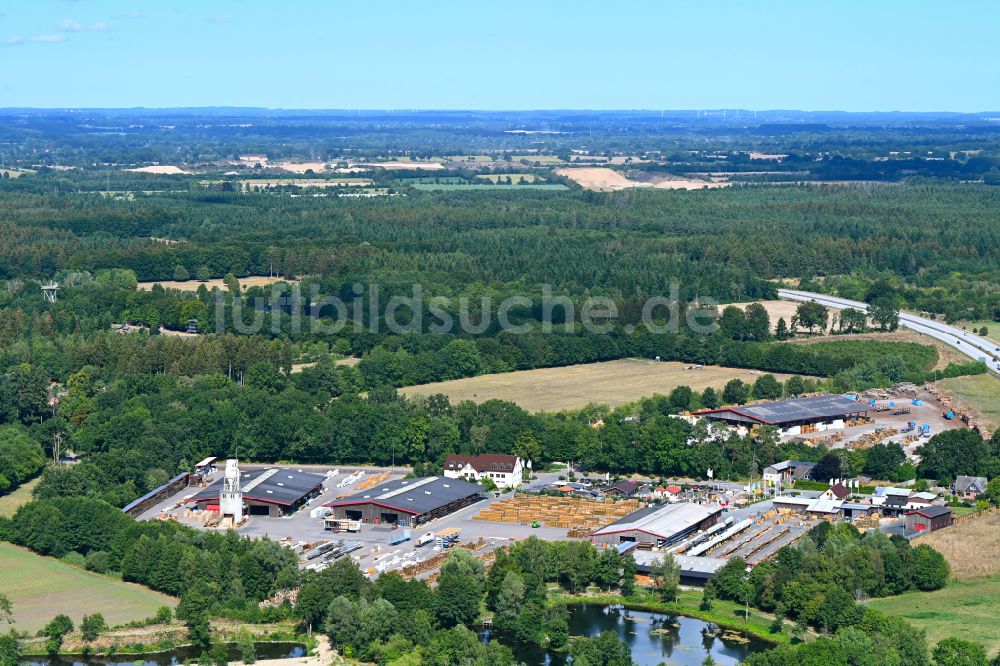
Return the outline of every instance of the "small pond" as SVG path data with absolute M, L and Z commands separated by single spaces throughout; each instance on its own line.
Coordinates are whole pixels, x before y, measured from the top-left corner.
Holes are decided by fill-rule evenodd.
M 595 636 L 604 631 L 613 631 L 631 648 L 633 661 L 640 666 L 654 666 L 663 663 L 673 666 L 699 666 L 709 653 L 720 666 L 739 664 L 751 654 L 772 647 L 769 643 L 748 635 L 720 628 L 697 619 L 676 615 L 627 610 L 619 606 L 582 604 L 569 606 L 569 633 L 574 636 Z M 516 658 L 529 666 L 561 666 L 567 663 L 566 654 L 549 651 L 536 645 L 524 643 L 496 634 L 498 640 L 512 649 Z M 484 632 L 484 638 L 489 638 L 489 632 Z

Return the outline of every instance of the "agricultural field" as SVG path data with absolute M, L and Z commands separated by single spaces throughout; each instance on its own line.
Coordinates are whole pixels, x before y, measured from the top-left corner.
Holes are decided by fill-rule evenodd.
M 244 180 L 240 182 L 241 190 L 245 192 L 252 188 L 266 188 L 294 186 L 301 188 L 321 188 L 369 186 L 374 182 L 368 178 L 308 179 L 293 179 L 262 179 Z
M 884 612 L 902 617 L 914 626 L 927 632 L 928 643 L 933 644 L 952 635 L 984 644 L 991 655 L 1000 649 L 1000 624 L 997 620 L 1000 615 L 1000 574 L 988 577 L 950 582 L 944 589 L 932 592 L 913 592 L 893 597 L 870 600 L 869 605 Z M 974 559 L 983 551 L 974 540 L 957 538 L 953 531 L 958 527 L 940 531 L 941 536 L 947 534 L 969 548 L 975 547 L 976 553 L 968 553 L 968 559 Z M 926 538 L 922 538 L 916 543 L 930 543 Z
M 512 161 L 518 162 L 526 160 L 530 162 L 537 162 L 541 164 L 560 164 L 564 162 L 559 157 L 552 155 L 512 155 L 511 157 Z
M 946 379 L 939 381 L 939 386 L 948 394 L 955 398 L 964 411 L 970 412 L 982 420 L 992 425 L 994 429 L 1000 428 L 1000 379 L 990 374 L 979 375 Z
M 154 285 L 159 284 L 165 289 L 177 289 L 183 291 L 197 291 L 202 284 L 210 291 L 215 287 L 222 289 L 226 288 L 222 279 L 213 279 L 203 282 L 192 279 L 185 281 L 160 281 L 138 282 L 137 291 L 150 291 Z M 300 280 L 279 277 L 259 276 L 238 277 L 242 289 L 254 286 L 266 286 L 279 282 L 296 283 Z
M 505 182 L 508 177 L 514 185 L 523 180 L 525 183 L 533 183 L 537 181 L 545 181 L 542 177 L 533 173 L 507 173 L 505 174 L 494 174 L 476 175 L 477 179 L 487 180 L 493 183 Z
M 689 369 L 690 365 L 674 362 L 660 362 L 638 359 L 626 359 L 589 364 L 488 375 L 402 388 L 401 392 L 409 396 L 443 393 L 454 403 L 465 400 L 481 403 L 491 399 L 509 400 L 530 411 L 556 411 L 582 408 L 591 402 L 616 406 L 658 393 L 665 394 L 677 386 L 686 385 L 697 391 L 710 386 L 720 390 L 730 379 L 737 378 L 750 383 L 764 373 L 752 370 L 711 366 Z M 775 374 L 780 381 L 786 380 L 790 375 Z
M 177 600 L 136 584 L 128 583 L 73 567 L 57 559 L 41 556 L 7 542 L 0 542 L 0 589 L 13 603 L 15 626 L 18 630 L 33 632 L 41 628 L 58 613 L 69 615 L 77 625 L 85 613 L 101 612 L 111 626 L 152 616 L 160 606 L 174 606 Z M 7 625 L 0 621 L 0 631 L 7 631 Z
M 990 576 L 995 577 L 1000 586 L 1000 512 L 994 511 L 954 526 L 919 537 L 913 544 L 926 544 L 941 552 L 950 564 L 952 578 L 961 581 Z
M 40 482 L 41 478 L 40 476 L 22 484 L 12 492 L 5 495 L 0 496 L 0 517 L 12 517 L 19 507 L 31 500 L 33 488 Z
M 416 162 L 400 160 L 392 161 L 360 163 L 354 166 L 367 167 L 378 167 L 389 170 L 441 170 L 445 167 L 439 162 Z

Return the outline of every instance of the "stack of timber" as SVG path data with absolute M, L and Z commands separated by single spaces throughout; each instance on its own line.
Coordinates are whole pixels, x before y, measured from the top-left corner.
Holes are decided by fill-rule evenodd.
M 636 500 L 629 499 L 618 501 L 600 501 L 575 497 L 564 497 L 542 496 L 520 494 L 512 498 L 499 501 L 482 510 L 474 519 L 508 523 L 530 524 L 536 521 L 548 527 L 555 527 L 569 530 L 569 536 L 585 536 L 641 508 L 646 505 Z

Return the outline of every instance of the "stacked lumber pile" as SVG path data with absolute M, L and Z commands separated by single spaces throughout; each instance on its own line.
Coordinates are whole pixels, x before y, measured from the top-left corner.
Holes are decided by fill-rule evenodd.
M 496 502 L 481 511 L 474 519 L 497 522 L 527 524 L 537 521 L 548 527 L 554 527 L 571 530 L 569 536 L 584 536 L 633 512 L 645 505 L 637 500 L 631 499 L 616 501 L 599 501 L 585 498 L 521 495 Z
M 374 475 L 368 476 L 360 482 L 354 486 L 350 493 L 351 494 L 357 493 L 357 492 L 370 489 L 386 480 L 390 478 L 391 474 L 387 472 Z

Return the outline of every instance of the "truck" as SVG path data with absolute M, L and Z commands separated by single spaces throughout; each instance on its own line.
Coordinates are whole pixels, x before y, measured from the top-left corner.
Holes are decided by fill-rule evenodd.
M 916 421 L 909 421 L 907 425 L 899 431 L 902 433 L 906 433 L 914 431 L 916 428 Z
M 411 531 L 408 529 L 406 529 L 401 532 L 396 532 L 391 537 L 389 541 L 389 545 L 397 545 L 405 542 L 411 539 Z
M 427 532 L 422 535 L 416 539 L 415 543 L 415 547 L 422 547 L 429 544 L 433 543 L 435 539 L 435 535 L 434 532 Z
M 460 535 L 460 530 L 457 528 L 447 528 L 437 533 L 435 540 L 435 546 L 444 549 L 450 548 L 456 544 Z
M 335 533 L 344 532 L 360 532 L 362 523 L 360 520 L 354 520 L 343 518 L 337 518 L 327 517 L 324 522 L 324 528 Z

